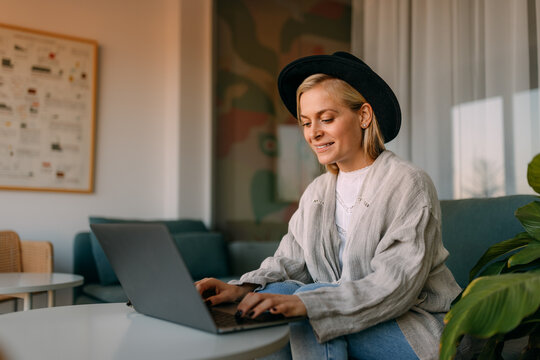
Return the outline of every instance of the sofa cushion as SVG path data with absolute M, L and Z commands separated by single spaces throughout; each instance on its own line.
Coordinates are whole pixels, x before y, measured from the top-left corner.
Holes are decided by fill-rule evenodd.
M 90 217 L 89 220 L 90 224 L 117 223 L 160 223 L 165 225 L 171 233 L 188 232 L 206 232 L 207 230 L 204 224 L 198 220 L 189 220 L 185 219 L 179 220 L 152 220 L 126 219 L 99 217 Z M 91 245 L 99 278 L 100 285 L 118 284 L 118 280 L 105 254 L 93 232 L 90 232 Z
M 214 232 L 191 232 L 174 234 L 173 237 L 188 269 L 195 280 L 205 277 L 225 277 L 229 275 L 228 269 L 227 246 L 223 238 L 222 234 Z
M 514 215 L 515 211 L 519 208 L 539 198 L 531 195 L 514 195 L 502 197 L 479 199 L 445 200 L 441 201 L 442 219 L 442 240 L 450 255 L 447 261 L 447 265 L 452 272 L 456 280 L 461 287 L 466 287 L 468 283 L 469 272 L 487 249 L 493 244 L 513 237 L 524 229 Z
M 252 241 L 235 241 L 229 243 L 229 260 L 231 264 L 231 275 L 237 278 L 243 274 L 259 268 L 262 261 L 268 257 L 273 256 L 279 245 L 279 241 L 256 242 Z

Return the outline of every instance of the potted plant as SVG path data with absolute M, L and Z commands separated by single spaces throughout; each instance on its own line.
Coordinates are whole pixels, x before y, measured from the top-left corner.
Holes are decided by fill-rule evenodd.
M 454 303 L 445 318 L 445 326 L 441 339 L 440 360 L 452 359 L 455 355 L 457 347 L 465 334 L 478 338 L 486 339 L 480 353 L 476 355 L 478 360 L 485 359 L 502 359 L 502 352 L 505 341 L 528 336 L 528 345 L 522 350 L 521 359 L 540 359 L 540 201 L 534 201 L 516 210 L 515 215 L 526 230 L 512 238 L 493 245 L 484 254 L 470 272 L 470 283 Z M 540 153 L 528 164 L 527 181 L 536 193 L 540 194 Z

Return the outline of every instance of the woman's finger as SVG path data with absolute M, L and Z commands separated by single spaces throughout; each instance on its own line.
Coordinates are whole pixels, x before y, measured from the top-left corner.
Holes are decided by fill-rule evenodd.
M 273 297 L 264 297 L 260 302 L 255 305 L 247 315 L 247 316 L 251 318 L 255 318 L 257 317 L 264 312 L 275 306 L 278 302 L 277 303 L 277 298 Z
M 302 301 L 296 295 L 284 295 L 260 293 L 253 293 L 247 295 L 239 305 L 238 310 L 242 312 L 242 316 L 246 317 L 256 317 L 265 311 L 269 311 L 275 314 L 282 314 L 285 316 L 303 316 L 307 315 L 307 311 Z
M 210 296 L 206 298 L 204 298 L 206 304 L 211 306 L 212 305 L 217 305 L 226 302 L 232 302 L 235 300 L 236 296 L 234 292 L 225 290 L 218 293 L 212 296 Z
M 205 278 L 194 283 L 196 288 L 201 295 L 206 291 L 209 289 L 211 289 L 215 288 L 215 283 L 214 285 L 212 279 L 209 278 Z
M 242 315 L 240 316 L 244 317 L 248 316 L 256 305 L 263 300 L 265 295 L 269 295 L 267 294 L 255 293 L 248 293 L 242 300 L 239 304 L 238 307 L 238 312 Z
M 273 314 L 281 314 L 287 317 L 300 316 L 304 316 L 306 315 L 302 313 L 302 309 L 297 305 L 294 303 L 289 302 L 285 303 L 278 304 L 269 309 L 269 311 Z

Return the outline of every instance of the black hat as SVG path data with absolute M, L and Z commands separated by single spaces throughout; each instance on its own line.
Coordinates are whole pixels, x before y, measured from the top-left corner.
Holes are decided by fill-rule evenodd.
M 287 108 L 296 119 L 297 115 L 296 92 L 300 84 L 310 75 L 322 73 L 345 81 L 363 95 L 367 102 L 371 104 L 386 143 L 397 137 L 401 123 L 401 110 L 397 99 L 394 93 L 385 81 L 360 59 L 346 52 L 337 52 L 332 55 L 316 55 L 300 58 L 287 65 L 281 72 L 278 78 L 278 87 L 281 98 Z

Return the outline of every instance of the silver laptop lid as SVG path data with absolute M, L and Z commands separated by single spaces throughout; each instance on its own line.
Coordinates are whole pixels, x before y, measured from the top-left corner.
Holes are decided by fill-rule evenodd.
M 191 276 L 177 247 L 166 226 L 162 224 L 121 223 L 123 224 L 91 224 L 90 226 L 102 247 L 126 294 L 137 312 L 210 332 L 217 332 L 216 326 L 205 304 L 194 286 Z

